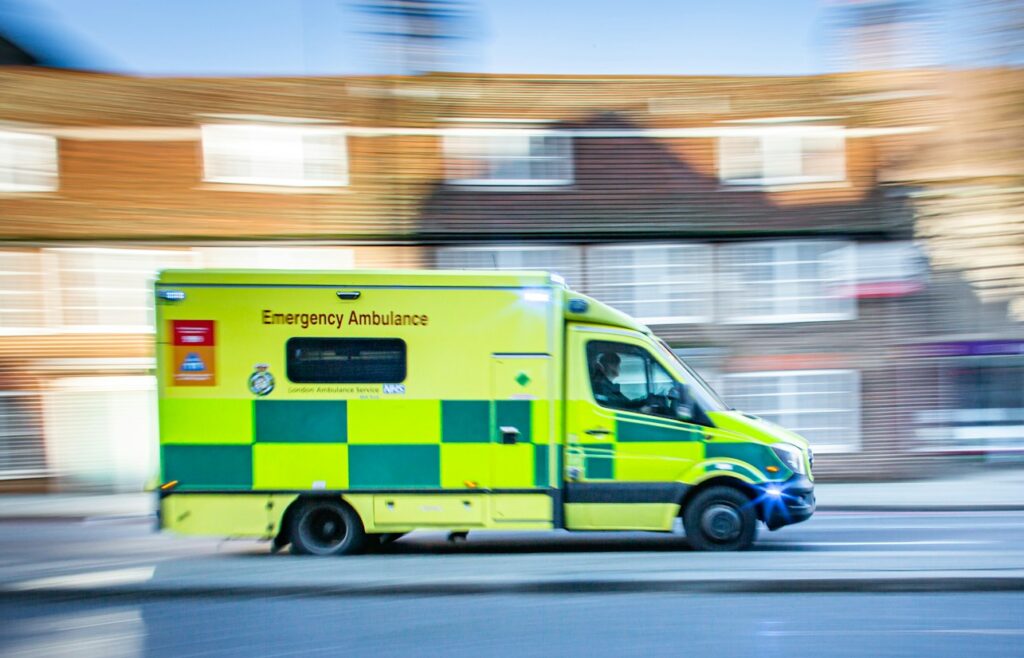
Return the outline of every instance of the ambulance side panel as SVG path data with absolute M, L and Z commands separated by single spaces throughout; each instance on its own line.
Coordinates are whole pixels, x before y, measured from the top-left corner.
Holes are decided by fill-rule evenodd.
M 160 284 L 160 289 L 180 291 L 185 299 L 158 301 L 158 345 L 162 482 L 175 482 L 162 507 L 164 527 L 187 533 L 270 536 L 277 531 L 286 501 L 307 492 L 342 496 L 357 510 L 369 532 L 393 532 L 417 528 L 553 527 L 553 491 L 559 486 L 563 329 L 561 288 L 384 287 L 220 285 L 212 281 L 205 284 Z M 514 428 L 518 433 L 513 444 L 500 430 Z

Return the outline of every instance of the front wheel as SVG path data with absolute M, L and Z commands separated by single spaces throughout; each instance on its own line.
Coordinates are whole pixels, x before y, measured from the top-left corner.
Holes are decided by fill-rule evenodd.
M 717 551 L 745 550 L 752 545 L 756 537 L 757 519 L 753 505 L 749 498 L 741 492 L 731 487 L 715 486 L 699 493 L 690 501 L 683 514 L 683 521 L 687 540 L 696 550 Z
M 297 509 L 291 524 L 291 544 L 293 553 L 307 555 L 346 555 L 362 552 L 366 543 L 366 535 L 361 520 L 353 510 L 339 501 L 329 499 L 307 500 Z

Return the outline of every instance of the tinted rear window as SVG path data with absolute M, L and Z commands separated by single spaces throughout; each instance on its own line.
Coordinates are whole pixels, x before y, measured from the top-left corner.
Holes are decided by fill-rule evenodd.
M 407 368 L 406 344 L 403 340 L 392 338 L 290 338 L 287 343 L 287 375 L 289 380 L 296 383 L 399 383 L 405 380 Z

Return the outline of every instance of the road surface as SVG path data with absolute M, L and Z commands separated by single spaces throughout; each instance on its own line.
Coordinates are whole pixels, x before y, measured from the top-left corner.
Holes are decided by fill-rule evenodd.
M 672 535 L 587 533 L 471 534 L 468 542 L 450 545 L 440 533 L 421 533 L 403 538 L 385 554 L 326 559 L 270 555 L 265 544 L 170 537 L 153 533 L 143 521 L 0 522 L 0 656 L 252 656 L 439 655 L 514 656 L 580 655 L 850 656 L 1024 656 L 1024 512 L 976 512 L 972 513 L 821 513 L 806 523 L 763 535 L 755 550 L 739 554 L 706 554 L 689 550 L 684 538 Z

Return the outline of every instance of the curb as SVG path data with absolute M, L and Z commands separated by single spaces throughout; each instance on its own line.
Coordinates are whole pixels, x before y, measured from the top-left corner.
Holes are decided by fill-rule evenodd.
M 52 522 L 74 523 L 85 522 L 104 522 L 108 523 L 123 522 L 127 523 L 154 522 L 156 518 L 155 513 L 146 513 L 144 514 L 30 514 L 0 516 L 0 523 L 29 523 Z
M 48 600 L 130 598 L 168 599 L 253 597 L 262 598 L 287 597 L 317 598 L 415 596 L 466 596 L 514 594 L 553 595 L 577 594 L 666 593 L 692 594 L 727 593 L 768 594 L 811 593 L 1010 592 L 1024 591 L 1024 576 L 936 576 L 930 577 L 856 578 L 851 577 L 750 580 L 645 580 L 534 581 L 489 583 L 467 582 L 393 584 L 311 585 L 267 585 L 183 586 L 144 584 L 124 586 L 18 588 L 10 585 L 0 587 L 0 600 Z

